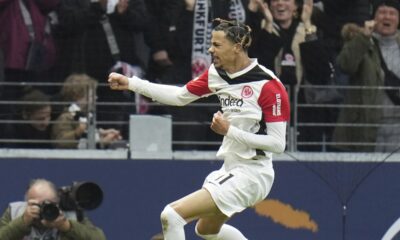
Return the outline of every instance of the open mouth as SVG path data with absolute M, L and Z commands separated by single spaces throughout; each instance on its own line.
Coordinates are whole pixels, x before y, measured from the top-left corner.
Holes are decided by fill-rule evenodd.
M 282 15 L 286 13 L 287 12 L 286 9 L 276 9 L 275 12 L 275 14 L 280 15 Z

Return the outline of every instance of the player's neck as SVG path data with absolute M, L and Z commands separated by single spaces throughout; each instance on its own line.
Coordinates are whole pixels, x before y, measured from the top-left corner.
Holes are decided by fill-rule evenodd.
M 232 65 L 233 66 L 228 67 L 225 70 L 227 73 L 232 74 L 240 71 L 248 67 L 251 63 L 251 59 L 247 56 L 240 56 L 242 57 L 238 57 Z

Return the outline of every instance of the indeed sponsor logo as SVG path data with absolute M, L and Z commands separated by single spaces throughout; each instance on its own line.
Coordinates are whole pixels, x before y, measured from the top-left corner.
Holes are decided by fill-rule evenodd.
M 234 106 L 238 107 L 242 107 L 243 103 L 243 99 L 233 98 L 231 96 L 225 97 L 218 96 L 219 100 L 221 104 L 221 106 L 226 107 L 234 107 Z

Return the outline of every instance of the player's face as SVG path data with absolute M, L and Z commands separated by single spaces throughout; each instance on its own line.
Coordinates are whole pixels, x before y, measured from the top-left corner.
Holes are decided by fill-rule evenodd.
M 394 34 L 397 32 L 397 28 L 399 24 L 399 12 L 395 8 L 387 6 L 380 6 L 377 10 L 375 14 L 375 23 L 376 21 L 375 31 L 383 36 L 389 36 Z
M 225 70 L 234 63 L 235 57 L 235 44 L 226 38 L 226 34 L 222 31 L 213 31 L 212 34 L 211 42 L 211 46 L 208 50 L 212 57 L 215 67 L 220 68 Z

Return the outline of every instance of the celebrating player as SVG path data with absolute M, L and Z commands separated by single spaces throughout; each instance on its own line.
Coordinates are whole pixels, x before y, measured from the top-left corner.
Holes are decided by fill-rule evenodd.
M 274 178 L 274 172 L 272 162 L 272 153 L 282 153 L 285 148 L 286 125 L 288 121 L 290 108 L 286 90 L 278 78 L 269 70 L 258 64 L 257 60 L 249 58 L 247 50 L 251 43 L 251 30 L 248 26 L 235 21 L 216 19 L 217 24 L 212 33 L 211 46 L 208 51 L 212 55 L 213 63 L 205 72 L 182 87 L 151 83 L 136 77 L 129 78 L 116 73 L 111 73 L 108 80 L 111 89 L 118 90 L 131 90 L 146 96 L 160 103 L 177 106 L 183 106 L 200 98 L 216 94 L 220 101 L 222 112 L 218 111 L 213 117 L 211 128 L 215 133 L 225 136 L 216 156 L 224 159 L 224 163 L 220 169 L 210 173 L 206 178 L 202 188 L 166 206 L 161 214 L 161 219 L 165 240 L 185 240 L 184 226 L 191 221 L 198 220 L 196 227 L 196 234 L 204 239 L 235 240 L 246 239 L 240 231 L 224 223 L 234 215 L 263 200 L 269 194 Z

